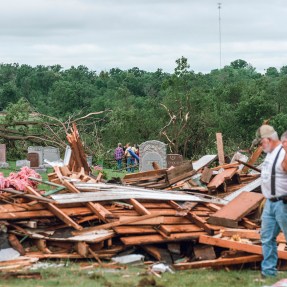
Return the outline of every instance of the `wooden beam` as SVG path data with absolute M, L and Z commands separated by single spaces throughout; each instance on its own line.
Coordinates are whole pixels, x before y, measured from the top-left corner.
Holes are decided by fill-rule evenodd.
M 247 163 L 247 164 L 251 165 L 255 165 L 254 164 L 260 156 L 263 150 L 262 146 L 259 146 L 254 152 L 251 156 L 248 162 Z M 247 173 L 249 169 L 249 168 L 250 167 L 246 166 L 242 169 L 241 173 Z
M 218 156 L 219 164 L 221 165 L 225 164 L 224 151 L 223 146 L 222 133 L 216 133 L 216 138 L 217 146 Z
M 237 250 L 244 251 L 249 253 L 262 255 L 262 247 L 258 245 L 254 245 L 240 242 L 218 238 L 211 237 L 206 235 L 200 235 L 199 240 L 200 243 L 222 247 Z M 278 251 L 278 258 L 281 259 L 287 259 L 287 251 Z
M 179 233 L 173 234 L 169 237 L 164 237 L 161 235 L 151 235 L 137 236 L 121 237 L 121 241 L 126 245 L 139 245 L 143 244 L 160 243 L 177 241 L 188 240 L 196 240 L 198 239 L 200 235 L 206 234 L 206 232 L 192 232 L 190 233 Z
M 57 217 L 62 221 L 68 225 L 76 229 L 77 230 L 81 230 L 82 228 L 83 227 L 79 225 L 68 216 L 60 209 L 53 204 L 51 203 L 44 203 L 47 208 Z M 30 186 L 26 186 L 26 188 L 27 192 L 36 196 L 41 196 L 40 194 L 31 187 Z
M 203 171 L 200 178 L 200 181 L 206 184 L 208 184 L 210 181 L 213 173 L 212 170 L 207 167 L 204 167 Z
M 207 186 L 208 189 L 210 190 L 214 190 L 224 183 L 227 180 L 231 179 L 237 171 L 237 168 L 228 168 L 223 171 L 215 176 L 209 183 Z
M 89 202 L 85 204 L 89 209 L 99 217 L 102 221 L 107 222 L 111 220 L 118 219 L 118 217 L 114 215 L 100 204 L 99 203 L 95 203 Z M 81 193 L 75 186 L 66 180 L 63 180 L 63 184 L 70 192 L 79 194 L 80 193 Z
M 240 160 L 235 160 L 241 164 L 245 165 L 245 166 L 250 168 L 260 173 L 261 173 L 261 170 L 254 166 L 248 163 L 244 162 Z
M 97 226 L 86 228 L 80 231 L 76 231 L 72 232 L 74 236 L 75 235 L 80 235 L 94 231 L 99 230 L 105 229 L 109 229 L 114 227 L 128 224 L 133 223 L 144 220 L 159 216 L 158 214 L 148 214 L 150 215 L 145 215 L 131 218 L 114 222 L 104 224 Z
M 198 217 L 195 213 L 189 211 L 185 217 L 189 219 L 192 222 L 203 229 L 204 230 L 210 235 L 214 235 L 214 228 L 207 223 L 202 218 Z M 217 230 L 221 229 L 219 228 L 219 226 Z
M 0 212 L 0 220 L 8 220 L 24 219 L 39 218 L 48 217 L 52 217 L 56 216 L 50 211 L 43 208 L 41 210 L 23 211 L 16 212 L 10 211 L 12 212 Z M 91 212 L 88 208 L 84 207 L 77 207 L 75 208 L 61 208 L 62 211 L 68 216 L 82 216 L 91 214 Z
M 136 200 L 132 198 L 128 201 L 132 204 L 134 208 L 137 212 L 138 213 L 141 215 L 147 215 L 152 213 L 146 209 L 143 205 Z
M 260 255 L 247 255 L 249 256 L 244 256 L 233 258 L 220 258 L 213 260 L 208 260 L 191 262 L 174 264 L 173 267 L 176 270 L 183 270 L 199 268 L 213 267 L 222 266 L 234 265 L 247 263 L 258 262 L 262 261 L 263 257 Z
M 222 236 L 227 237 L 231 237 L 235 235 L 239 236 L 240 238 L 244 238 L 254 240 L 259 240 L 261 239 L 260 234 L 260 230 L 255 230 L 237 229 L 227 229 L 222 231 Z M 280 243 L 286 243 L 286 240 L 283 233 L 281 232 L 277 237 L 277 242 Z
M 207 221 L 208 223 L 218 225 L 229 227 L 234 227 L 234 228 L 238 227 L 238 222 L 246 215 L 251 211 L 258 207 L 264 198 L 263 194 L 251 192 L 243 192 L 238 196 L 218 211 L 212 215 L 210 217 Z

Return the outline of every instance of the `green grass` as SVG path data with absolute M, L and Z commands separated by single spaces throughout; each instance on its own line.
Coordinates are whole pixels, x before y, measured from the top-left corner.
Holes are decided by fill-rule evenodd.
M 114 177 L 118 177 L 122 178 L 126 173 L 127 172 L 123 171 L 120 172 L 116 170 L 112 169 L 105 169 L 103 170 L 108 179 L 110 179 Z M 9 161 L 9 168 L 0 168 L 0 172 L 2 172 L 6 178 L 10 173 L 19 171 L 20 170 L 16 168 L 16 162 L 14 161 Z M 46 173 L 41 173 L 42 179 L 44 181 L 48 180 L 48 173 L 54 172 L 52 168 L 48 168 Z M 97 173 L 93 171 L 93 175 Z
M 199 269 L 183 271 L 179 271 L 174 274 L 168 273 L 163 273 L 160 278 L 148 273 L 147 267 L 138 268 L 132 267 L 127 267 L 123 270 L 95 268 L 81 271 L 78 264 L 72 263 L 67 267 L 58 267 L 34 270 L 40 272 L 42 276 L 42 280 L 24 279 L 15 279 L 11 278 L 6 280 L 1 279 L 0 286 L 41 286 L 45 287 L 51 286 L 72 287 L 70 286 L 85 287 L 91 286 L 102 287 L 126 287 L 128 286 L 143 287 L 151 286 L 178 287 L 237 287 L 270 286 L 286 276 L 286 272 L 279 273 L 278 277 L 274 278 L 270 278 L 263 281 L 261 280 L 259 271 L 243 270 L 230 271 L 224 270 Z
M 105 176 L 105 179 L 109 180 L 115 177 L 123 178 L 126 173 L 125 171 L 120 172 L 116 170 L 112 169 L 104 169 L 103 172 Z M 10 173 L 19 171 L 20 170 L 16 168 L 16 162 L 14 161 L 9 161 L 9 168 L 0 168 L 0 172 L 2 172 L 6 178 Z M 43 181 L 47 181 L 48 179 L 48 173 L 54 172 L 52 168 L 48 168 L 46 173 L 42 173 L 40 174 L 42 178 Z M 41 190 L 45 190 L 45 191 L 53 189 L 54 188 L 46 184 L 39 184 L 38 187 Z M 94 175 L 96 175 L 96 172 L 93 172 Z

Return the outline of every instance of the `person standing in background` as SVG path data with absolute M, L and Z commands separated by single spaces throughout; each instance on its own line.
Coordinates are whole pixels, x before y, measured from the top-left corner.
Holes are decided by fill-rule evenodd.
M 120 171 L 122 168 L 122 159 L 124 155 L 124 151 L 122 147 L 122 144 L 120 143 L 118 143 L 118 147 L 115 149 L 114 154 L 115 159 L 117 162 L 117 169 Z
M 127 172 L 134 172 L 134 155 L 136 150 L 133 146 L 132 148 L 128 142 L 126 145 L 125 156 L 127 160 Z

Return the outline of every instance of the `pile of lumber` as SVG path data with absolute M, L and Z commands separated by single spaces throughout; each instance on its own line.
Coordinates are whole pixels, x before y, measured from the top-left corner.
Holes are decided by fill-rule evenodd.
M 127 174 L 122 180 L 124 184 L 142 187 L 159 189 L 182 190 L 219 196 L 223 197 L 245 187 L 248 184 L 253 182 L 260 177 L 260 170 L 252 165 L 258 158 L 262 151 L 261 147 L 257 149 L 251 157 L 251 159 L 247 162 L 237 161 L 227 164 L 219 165 L 215 165 L 217 159 L 217 155 L 208 155 L 204 156 L 195 162 L 188 161 L 180 166 L 174 167 L 167 169 L 159 169 L 131 174 Z M 250 166 L 253 171 L 254 172 L 248 173 Z M 259 184 L 252 190 L 255 190 L 261 185 Z
M 105 266 L 104 260 L 109 260 L 113 257 L 132 253 L 136 251 L 145 254 L 147 260 L 163 261 L 179 270 L 183 269 L 244 264 L 253 264 L 263 259 L 260 243 L 260 211 L 264 202 L 263 196 L 257 192 L 260 185 L 260 179 L 258 172 L 253 174 L 246 172 L 240 163 L 222 164 L 218 166 L 210 166 L 217 159 L 217 155 L 208 155 L 193 163 L 189 161 L 178 167 L 126 175 L 121 185 L 104 183 L 101 173 L 96 177 L 89 173 L 83 148 L 75 125 L 71 134 L 67 135 L 73 154 L 69 166 L 54 167 L 54 172 L 48 175 L 49 182 L 43 182 L 52 186 L 51 190 L 44 192 L 37 189 L 35 184 L 27 185 L 23 191 L 17 191 L 11 188 L 3 190 L 0 197 L 0 225 L 1 229 L 0 262 L 1 260 L 1 250 L 16 251 L 20 255 L 0 263 L 0 269 L 8 266 L 27 266 L 40 259 L 79 259 L 94 258 L 99 266 Z M 277 239 L 280 259 L 286 260 L 285 240 L 281 233 Z M 41 180 L 31 177 L 31 182 Z M 247 164 L 253 168 L 253 163 Z
M 163 261 L 173 265 L 175 269 L 182 269 L 206 266 L 225 265 L 261 261 L 259 239 L 259 226 L 255 214 L 263 199 L 261 194 L 250 192 L 243 192 L 230 202 L 226 200 L 207 196 L 196 195 L 173 190 L 153 190 L 130 186 L 117 185 L 102 183 L 93 178 L 80 172 L 70 172 L 67 167 L 55 168 L 55 172 L 49 175 L 61 190 L 57 189 L 46 196 L 31 186 L 27 186 L 25 191 L 26 197 L 7 192 L 2 192 L 2 197 L 7 202 L 0 204 L 0 223 L 8 229 L 5 234 L 10 245 L 22 255 L 18 260 L 27 264 L 27 258 L 36 259 L 75 259 L 94 258 L 99 265 L 104 265 L 103 260 L 108 260 L 115 256 L 131 252 L 135 248 L 155 260 Z M 257 244 L 246 243 L 240 244 L 225 238 L 228 234 L 255 239 Z M 227 259 L 218 254 L 217 246 L 226 250 L 230 248 L 241 251 L 233 255 L 236 260 L 232 261 L 229 254 Z M 239 244 L 237 248 L 232 248 L 234 244 Z M 250 244 L 249 249 L 244 246 Z M 243 202 L 247 204 L 237 204 Z

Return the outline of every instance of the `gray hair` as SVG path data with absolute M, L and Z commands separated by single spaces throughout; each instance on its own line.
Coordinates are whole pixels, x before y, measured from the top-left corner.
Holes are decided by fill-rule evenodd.
M 283 141 L 287 139 L 287 131 L 285 131 L 281 136 L 281 141 Z
M 272 135 L 267 138 L 271 138 L 270 139 L 275 141 L 279 140 L 279 137 L 277 132 L 275 131 Z

